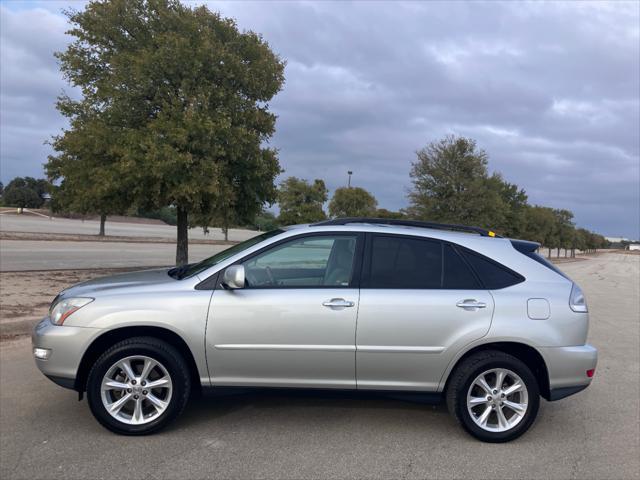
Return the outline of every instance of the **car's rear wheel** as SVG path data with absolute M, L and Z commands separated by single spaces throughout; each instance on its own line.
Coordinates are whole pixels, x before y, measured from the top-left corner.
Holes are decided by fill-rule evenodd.
M 190 377 L 188 367 L 184 359 L 177 350 L 167 343 L 153 337 L 137 337 L 117 343 L 101 355 L 93 366 L 89 374 L 87 384 L 87 396 L 90 408 L 97 420 L 108 429 L 120 434 L 133 435 L 142 435 L 156 432 L 174 420 L 182 411 L 187 403 L 190 391 Z
M 468 357 L 457 367 L 452 376 L 447 391 L 447 404 L 449 409 L 467 431 L 480 440 L 488 442 L 506 442 L 517 438 L 529 429 L 536 417 L 539 406 L 539 390 L 535 376 L 525 364 L 514 356 L 498 351 L 482 351 Z

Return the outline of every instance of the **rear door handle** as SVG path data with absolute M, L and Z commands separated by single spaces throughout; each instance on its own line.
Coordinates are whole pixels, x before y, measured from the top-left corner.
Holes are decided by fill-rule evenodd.
M 473 310 L 482 308 L 486 308 L 486 303 L 477 301 L 478 300 L 472 299 L 466 299 L 461 301 L 456 304 L 457 307 L 462 308 L 466 310 Z
M 334 298 L 323 302 L 322 305 L 329 308 L 340 308 L 353 307 L 355 304 L 355 302 L 346 300 L 342 298 Z

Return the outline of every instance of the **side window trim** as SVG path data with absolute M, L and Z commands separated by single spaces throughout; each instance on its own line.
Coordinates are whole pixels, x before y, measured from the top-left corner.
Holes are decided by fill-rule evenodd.
M 449 242 L 445 242 L 448 244 L 467 267 L 474 277 L 480 286 L 479 290 L 487 290 L 485 285 L 480 276 L 468 261 L 464 254 L 461 252 L 466 248 L 461 246 L 461 245 Z M 469 249 L 466 250 L 470 251 Z
M 445 279 L 445 243 L 442 241 L 440 241 L 441 259 L 441 266 L 440 285 L 440 289 L 444 289 Z
M 288 237 L 276 242 L 243 257 L 232 264 L 233 265 L 241 264 L 271 249 L 292 241 L 312 237 L 332 237 L 343 236 L 356 237 L 356 246 L 354 254 L 353 272 L 349 286 L 326 286 L 322 285 L 316 286 L 279 286 L 253 287 L 247 288 L 253 290 L 280 290 L 303 289 L 347 289 L 360 288 L 360 277 L 365 238 L 363 232 L 337 231 L 325 231 L 321 232 L 310 232 Z M 215 289 L 222 289 L 221 282 L 223 277 L 224 269 L 219 274 Z

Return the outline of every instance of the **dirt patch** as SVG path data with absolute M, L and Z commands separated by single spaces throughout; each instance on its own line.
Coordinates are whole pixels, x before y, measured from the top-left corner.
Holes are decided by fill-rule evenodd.
M 0 339 L 5 339 L 17 335 L 22 335 L 29 331 L 35 323 L 45 316 L 51 301 L 62 290 L 74 284 L 98 277 L 142 269 L 121 268 L 119 269 L 99 269 L 44 271 L 12 272 L 0 272 Z
M 562 258 L 555 258 L 549 259 L 552 263 L 556 264 L 569 263 L 579 261 L 583 261 L 589 259 L 586 257 L 576 257 L 572 258 L 568 257 L 569 258 L 564 258 L 560 257 Z

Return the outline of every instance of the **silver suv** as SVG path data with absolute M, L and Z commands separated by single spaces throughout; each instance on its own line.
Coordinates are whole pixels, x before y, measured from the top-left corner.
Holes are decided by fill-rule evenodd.
M 473 227 L 407 221 L 354 218 L 297 226 L 265 233 L 197 263 L 178 268 L 141 271 L 92 280 L 62 291 L 52 302 L 48 316 L 33 331 L 33 350 L 38 368 L 55 383 L 87 394 L 90 409 L 101 424 L 120 434 L 147 434 L 159 430 L 180 415 L 192 392 L 206 392 L 227 387 L 275 387 L 417 392 L 428 400 L 443 400 L 468 433 L 484 441 L 503 442 L 520 436 L 534 423 L 540 399 L 557 400 L 587 388 L 594 374 L 598 352 L 586 343 L 588 328 L 587 304 L 579 287 L 536 253 L 537 243 L 501 238 L 491 232 Z

